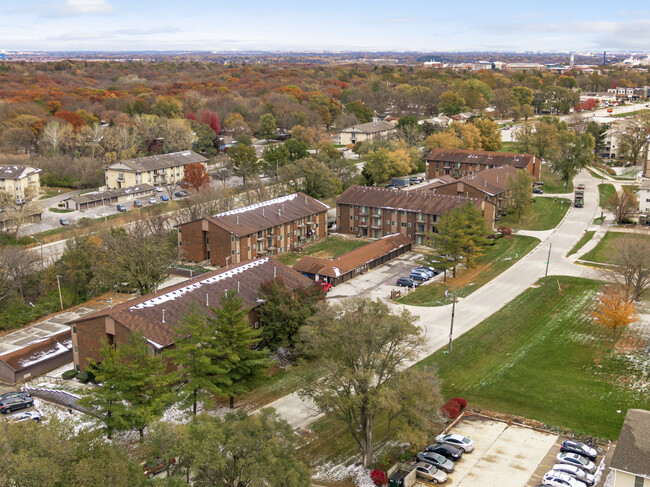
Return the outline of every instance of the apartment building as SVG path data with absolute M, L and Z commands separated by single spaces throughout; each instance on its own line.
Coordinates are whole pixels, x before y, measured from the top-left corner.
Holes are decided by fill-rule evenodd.
M 35 195 L 40 192 L 40 175 L 41 169 L 31 167 L 24 165 L 0 165 L 0 191 L 9 193 L 15 196 L 17 200 L 22 200 L 29 195 Z
M 457 149 L 447 149 L 437 148 L 426 156 L 426 177 L 430 179 L 446 175 L 456 178 L 461 178 L 484 170 L 507 165 L 520 169 L 526 170 L 535 182 L 540 180 L 541 160 L 532 154 L 523 154 Z
M 358 142 L 387 139 L 395 132 L 396 123 L 393 121 L 378 121 L 361 124 L 346 128 L 339 133 L 339 143 L 342 145 L 350 145 Z

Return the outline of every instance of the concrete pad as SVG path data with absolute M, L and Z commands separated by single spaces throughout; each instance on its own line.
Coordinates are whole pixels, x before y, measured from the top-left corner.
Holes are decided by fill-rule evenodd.
M 277 413 L 291 425 L 293 429 L 303 428 L 324 415 L 317 410 L 313 402 L 307 400 L 303 401 L 296 391 L 275 401 L 263 407 L 271 407 L 275 409 Z

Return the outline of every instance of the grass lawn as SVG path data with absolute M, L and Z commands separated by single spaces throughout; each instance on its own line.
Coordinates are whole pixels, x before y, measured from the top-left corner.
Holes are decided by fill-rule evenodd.
M 495 245 L 486 247 L 483 255 L 479 257 L 475 268 L 459 270 L 456 278 L 447 277 L 447 283 L 438 282 L 422 286 L 398 300 L 403 304 L 425 306 L 441 306 L 451 302 L 451 295 L 445 298 L 445 290 L 451 290 L 453 285 L 459 297 L 466 297 L 502 273 L 538 245 L 540 241 L 533 237 L 512 235 L 511 237 L 501 238 L 496 241 Z
M 588 242 L 589 242 L 595 233 L 595 231 L 587 231 L 582 237 L 579 241 L 571 250 L 567 255 L 567 257 L 576 253 Z
M 600 198 L 599 203 L 600 207 L 604 208 L 608 199 L 613 195 L 616 191 L 615 187 L 611 184 L 604 183 L 606 184 L 599 184 L 598 186 Z
M 646 109 L 643 109 L 639 110 L 625 113 L 613 114 L 609 115 L 613 117 L 621 118 L 639 115 L 641 114 L 650 112 L 650 110 Z
M 605 219 L 604 215 L 603 217 L 599 217 L 595 218 L 593 223 L 596 225 L 601 225 Z
M 56 213 L 69 213 L 74 211 L 76 210 L 71 209 L 67 209 L 63 208 L 53 207 L 54 208 L 49 208 L 49 211 Z
M 338 256 L 349 251 L 357 248 L 369 242 L 363 240 L 338 237 L 329 237 L 315 242 L 303 247 L 303 251 L 299 253 L 297 252 L 289 252 L 275 256 L 278 260 L 286 265 L 292 266 L 305 255 L 313 255 L 318 257 L 331 258 Z
M 573 193 L 573 184 L 574 183 L 570 182 L 568 187 L 565 187 L 565 183 L 561 180 L 559 176 L 550 170 L 547 164 L 541 164 L 541 179 L 544 183 L 544 186 L 542 188 L 545 193 L 556 194 L 569 193 Z
M 622 185 L 623 189 L 626 189 L 634 194 L 638 192 L 640 186 L 638 185 Z
M 535 197 L 534 202 L 528 214 L 523 216 L 521 224 L 518 223 L 517 217 L 514 213 L 505 215 L 500 218 L 497 225 L 523 230 L 531 230 L 533 231 L 553 229 L 559 224 L 571 205 L 571 200 L 564 198 L 558 198 L 557 200 L 551 197 Z
M 602 283 L 578 278 L 552 276 L 538 287 L 529 289 L 482 323 L 455 340 L 451 356 L 445 353 L 446 346 L 423 360 L 419 365 L 434 366 L 441 377 L 443 397 L 461 396 L 466 398 L 470 406 L 526 417 L 551 425 L 602 438 L 617 439 L 627 408 L 647 408 L 647 391 L 635 391 L 633 385 L 642 383 L 642 371 L 636 368 L 646 350 L 622 354 L 614 353 L 610 330 L 591 323 L 589 316 Z
M 518 153 L 520 152 L 517 148 L 517 143 L 515 142 L 502 142 L 502 146 L 501 151 L 505 152 Z
M 598 243 L 595 248 L 581 257 L 581 260 L 592 262 L 604 263 L 605 264 L 610 263 L 610 257 L 615 250 L 616 242 L 620 239 L 629 236 L 633 238 L 646 239 L 650 238 L 648 235 L 630 233 L 616 232 L 610 232 L 612 231 L 606 233 Z

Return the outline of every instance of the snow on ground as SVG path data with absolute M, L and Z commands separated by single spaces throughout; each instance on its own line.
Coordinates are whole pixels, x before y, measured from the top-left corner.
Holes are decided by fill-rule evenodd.
M 99 427 L 99 424 L 95 418 L 72 409 L 72 413 L 68 412 L 68 409 L 56 404 L 45 401 L 39 398 L 34 398 L 34 408 L 42 413 L 42 420 L 46 422 L 52 419 L 56 419 L 62 423 L 67 423 L 72 425 L 75 432 L 76 433 L 83 429 L 95 429 Z
M 366 469 L 360 465 L 348 465 L 348 466 L 340 464 L 336 465 L 330 463 L 319 466 L 316 470 L 313 476 L 313 480 L 317 480 L 332 482 L 343 481 L 352 479 L 356 486 L 361 487 L 374 487 L 374 483 L 370 478 L 370 470 Z

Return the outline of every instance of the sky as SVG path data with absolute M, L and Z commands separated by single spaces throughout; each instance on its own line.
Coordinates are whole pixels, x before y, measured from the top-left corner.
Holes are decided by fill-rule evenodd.
M 0 0 L 0 50 L 79 51 L 97 50 L 103 51 L 184 50 L 219 51 L 253 50 L 276 51 L 298 50 L 365 51 L 584 51 L 617 50 L 650 51 L 650 2 L 631 0 L 621 3 L 597 0 L 519 0 L 501 1 L 375 0 L 283 1 L 239 0 L 222 1 L 212 0 Z

